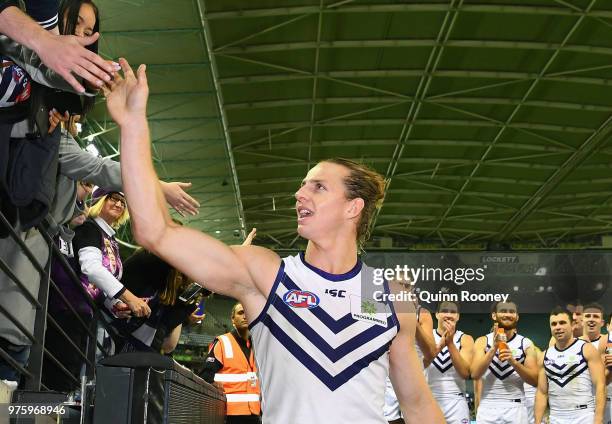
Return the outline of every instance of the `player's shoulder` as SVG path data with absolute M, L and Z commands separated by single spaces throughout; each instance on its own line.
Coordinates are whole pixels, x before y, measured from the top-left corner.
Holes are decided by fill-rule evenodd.
M 474 337 L 471 335 L 467 333 L 460 330 L 457 331 L 459 338 L 459 339 L 462 343 L 466 342 L 470 342 L 474 343 Z
M 478 346 L 482 345 L 486 346 L 488 342 L 488 335 L 483 335 L 481 336 L 480 336 L 476 339 L 475 344 Z
M 245 246 L 239 245 L 234 245 L 230 247 L 240 260 L 249 270 L 253 276 L 265 276 L 268 274 L 276 274 L 278 271 L 282 261 L 280 257 L 276 252 L 264 247 L 252 245 Z
M 578 342 L 581 342 L 581 347 L 582 353 L 585 358 L 586 359 L 599 358 L 599 352 L 595 346 L 593 344 L 582 339 L 578 339 Z

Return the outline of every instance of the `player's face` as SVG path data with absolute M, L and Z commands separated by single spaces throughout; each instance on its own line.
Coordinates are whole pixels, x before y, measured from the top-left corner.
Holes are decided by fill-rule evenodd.
M 573 333 L 574 337 L 581 337 L 583 334 L 583 305 L 568 305 L 568 309 L 572 314 L 572 323 Z
M 584 310 L 582 316 L 583 330 L 585 334 L 592 336 L 600 336 L 602 326 L 604 326 L 604 319 L 602 313 L 599 309 L 592 309 L 591 308 Z
M 557 341 L 562 342 L 569 340 L 572 336 L 572 324 L 567 314 L 559 314 L 550 316 L 549 320 L 551 332 L 552 335 Z
M 496 312 L 492 314 L 493 320 L 497 323 L 499 328 L 502 328 L 507 330 L 516 328 L 518 321 L 519 317 L 516 305 L 511 302 L 509 303 L 499 303 L 497 306 Z
M 243 307 L 240 303 L 234 308 L 234 312 L 232 318 L 232 323 L 237 330 L 242 330 L 249 326 L 246 317 Z
M 459 320 L 459 314 L 456 306 L 452 303 L 447 302 L 443 302 L 439 308 L 439 310 L 436 314 L 436 318 L 439 323 L 445 321 L 455 323 Z
M 316 240 L 326 236 L 333 236 L 341 230 L 346 230 L 356 224 L 358 217 L 352 221 L 350 213 L 355 202 L 347 199 L 344 178 L 348 176 L 350 171 L 343 166 L 333 163 L 321 162 L 309 171 L 300 188 L 295 194 L 298 229 L 298 233 L 303 237 L 309 240 Z

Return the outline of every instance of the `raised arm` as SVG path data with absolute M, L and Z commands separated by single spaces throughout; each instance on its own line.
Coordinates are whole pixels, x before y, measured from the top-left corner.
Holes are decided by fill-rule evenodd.
M 430 312 L 422 307 L 419 319 L 416 324 L 415 333 L 416 341 L 423 354 L 423 361 L 425 369 L 431 363 L 437 354 L 437 348 L 433 334 L 433 321 Z
M 151 151 L 146 113 L 148 90 L 144 64 L 139 67 L 137 79 L 126 60 L 120 59 L 125 79 L 118 77 L 111 83 L 107 95 L 107 104 L 110 114 L 117 123 L 121 131 L 122 175 L 132 221 L 132 229 L 137 242 L 194 280 L 200 282 L 212 291 L 231 296 L 241 301 L 245 306 L 250 320 L 254 319 L 257 311 L 262 309 L 280 265 L 280 258 L 270 250 L 255 246 L 240 246 L 230 247 L 212 237 L 195 230 L 174 224 L 170 219 L 151 159 Z
M 487 342 L 487 338 L 483 336 L 477 339 L 474 346 L 474 351 L 473 360 L 471 366 L 471 375 L 474 380 L 480 379 L 484 374 L 486 370 L 490 364 L 492 360 L 495 355 L 496 351 L 495 347 L 493 347 L 486 352 Z
M 470 365 L 472 361 L 474 348 L 474 342 L 473 337 L 467 334 L 463 334 L 461 338 L 461 350 L 458 349 L 453 342 L 452 337 L 454 337 L 454 325 L 449 323 L 449 325 L 453 325 L 453 335 L 449 341 L 447 337 L 447 344 L 453 365 L 460 376 L 464 379 L 468 379 L 470 376 Z
M 79 37 L 71 35 L 57 35 L 45 30 L 16 6 L 5 7 L 4 3 L 0 8 L 0 33 L 4 34 L 16 41 L 34 50 L 40 57 L 43 63 L 63 77 L 77 92 L 84 92 L 85 88 L 78 82 L 73 73 L 85 79 L 95 86 L 101 87 L 104 81 L 109 81 L 114 70 L 114 66 L 84 47 L 93 43 L 100 37 L 98 33 L 85 37 Z M 12 4 L 17 2 L 3 2 Z
M 427 385 L 415 348 L 415 337 L 416 315 L 412 313 L 399 313 L 398 317 L 400 321 L 400 330 L 392 343 L 390 350 L 390 378 L 404 415 L 404 421 L 408 424 L 444 424 L 445 420 Z

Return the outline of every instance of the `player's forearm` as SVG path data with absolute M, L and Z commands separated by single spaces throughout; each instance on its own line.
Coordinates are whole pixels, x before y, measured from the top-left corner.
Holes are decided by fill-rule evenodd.
M 538 369 L 532 369 L 531 367 L 527 367 L 519 362 L 513 360 L 512 365 L 517 373 L 523 380 L 525 382 L 535 387 L 538 383 Z
M 414 399 L 408 403 L 400 402 L 405 424 L 421 424 L 425 423 L 432 424 L 443 424 L 446 422 L 442 413 L 437 403 L 429 390 L 424 390 L 419 393 L 418 399 Z M 418 404 L 418 408 L 413 407 Z
M 430 333 L 426 333 L 421 325 L 417 324 L 416 326 L 415 337 L 417 342 L 423 353 L 424 361 L 428 364 L 432 362 L 435 357 L 437 353 L 437 349 L 433 337 Z
M 535 424 L 541 424 L 546 410 L 547 404 L 547 400 L 546 395 L 538 391 L 536 394 L 534 409 Z
M 480 379 L 484 374 L 487 368 L 490 364 L 492 360 L 495 355 L 495 348 L 491 348 L 485 355 L 480 358 L 475 358 L 471 368 L 471 374 L 473 379 Z
M 137 241 L 144 247 L 152 247 L 161 237 L 165 231 L 170 220 L 168 213 L 165 206 L 165 201 L 152 163 L 148 124 L 144 116 L 121 127 L 121 168 L 123 184 L 128 201 L 128 205 L 132 220 L 132 230 Z
M 20 44 L 24 45 L 29 48 L 38 52 L 41 47 L 41 42 L 44 38 L 49 36 L 49 33 L 32 19 L 18 8 L 13 6 L 5 9 L 0 14 L 0 33 L 4 34 Z
M 470 375 L 470 368 L 469 364 L 461 354 L 461 353 L 457 348 L 453 342 L 448 345 L 449 352 L 453 365 L 460 376 L 465 379 L 468 379 Z
M 598 381 L 595 386 L 595 406 L 594 423 L 603 423 L 604 414 L 606 402 L 606 388 L 603 381 Z

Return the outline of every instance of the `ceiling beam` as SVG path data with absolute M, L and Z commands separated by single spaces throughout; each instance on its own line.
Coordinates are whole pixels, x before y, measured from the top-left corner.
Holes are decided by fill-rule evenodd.
M 581 14 L 564 7 L 513 5 L 502 3 L 500 4 L 475 4 L 463 6 L 463 11 L 470 13 L 483 13 L 554 16 L 575 16 Z M 446 12 L 448 8 L 446 3 L 420 4 L 391 3 L 393 4 L 382 4 L 360 5 L 345 7 L 339 10 L 330 9 L 323 12 L 328 14 L 389 13 Z M 207 14 L 207 18 L 212 20 L 227 19 L 240 19 L 309 14 L 318 13 L 318 6 L 293 6 L 289 7 L 250 9 L 244 9 L 227 11 L 211 12 Z M 612 19 L 612 11 L 604 10 L 597 10 L 590 13 L 592 17 Z
M 203 44 L 209 58 L 211 74 L 216 94 L 217 106 L 220 114 L 225 140 L 225 147 L 230 169 L 234 193 L 234 199 L 236 206 L 241 234 L 243 240 L 247 236 L 245 219 L 244 214 L 237 171 L 232 149 L 230 132 L 228 126 L 227 117 L 223 105 L 223 99 L 220 85 L 218 81 L 219 76 L 216 61 L 212 51 L 213 42 L 210 32 L 210 26 L 207 20 L 205 6 L 203 0 L 195 0 L 195 5 L 198 12 Z
M 453 207 L 470 184 L 471 177 L 475 176 L 480 169 L 481 165 L 488 157 L 507 129 L 511 128 L 512 122 L 523 104 L 533 92 L 540 81 L 540 77 L 544 76 L 552 65 L 554 61 L 583 21 L 586 15 L 581 15 L 574 23 L 570 29 L 566 34 L 562 42 L 555 47 L 555 50 L 544 65 L 539 73 L 539 77 L 533 80 L 523 95 L 520 102 L 514 108 L 503 124 L 500 128 L 488 147 L 483 153 L 477 164 L 473 168 L 469 176 L 465 181 L 458 193 L 440 219 L 436 229 L 442 226 L 445 219 L 450 213 Z M 591 1 L 585 12 L 589 12 L 596 0 Z M 504 236 L 508 236 L 507 231 Z
M 501 239 L 508 237 L 527 217 L 533 213 L 541 202 L 546 198 L 565 198 L 559 196 L 567 196 L 563 195 L 550 196 L 551 194 L 559 185 L 569 175 L 581 164 L 597 151 L 597 149 L 607 142 L 612 132 L 612 116 L 610 116 L 591 136 L 587 138 L 577 151 L 572 154 L 530 198 L 524 204 L 516 214 L 511 218 L 500 232 L 499 237 Z M 582 197 L 584 192 L 569 196 L 576 197 Z
M 608 56 L 612 55 L 612 48 L 593 45 L 568 45 L 564 43 L 551 43 L 516 40 L 448 40 L 446 45 L 450 47 L 498 49 L 527 50 L 541 50 L 545 51 L 558 50 L 569 52 L 604 55 Z M 381 39 L 377 40 L 358 40 L 320 41 L 320 49 L 355 48 L 359 49 L 368 48 L 432 48 L 437 46 L 437 39 Z M 313 50 L 317 49 L 317 43 L 312 41 L 303 41 L 299 42 L 275 43 L 234 47 L 229 47 L 223 50 L 224 55 L 296 51 L 301 50 Z
M 276 64 L 266 61 L 258 60 L 229 54 L 222 52 L 216 54 L 221 57 L 224 57 L 243 62 L 262 66 L 271 69 L 284 71 L 294 73 L 298 75 L 309 76 L 314 76 L 311 72 Z M 373 92 L 390 95 L 404 99 L 409 99 L 409 97 L 401 93 L 395 92 L 388 90 L 381 89 L 375 86 L 369 86 L 367 85 L 330 77 L 323 75 L 319 75 L 318 78 L 336 82 L 342 84 L 367 90 Z
M 388 126 L 404 125 L 405 119 L 401 118 L 385 118 L 369 119 L 343 120 L 339 116 L 323 119 L 315 122 L 314 126 L 369 126 L 373 125 Z M 310 121 L 294 121 L 292 122 L 273 122 L 239 125 L 229 127 L 229 131 L 233 133 L 240 132 L 262 131 L 280 129 L 305 129 L 309 127 Z M 475 120 L 443 119 L 415 119 L 412 124 L 424 126 L 428 125 L 436 127 L 441 126 L 476 127 L 497 127 L 504 126 L 504 123 L 500 123 L 495 121 Z M 594 129 L 590 128 L 562 125 L 533 123 L 529 122 L 516 122 L 514 123 L 508 123 L 505 127 L 511 128 L 582 134 L 591 134 Z M 367 111 L 359 111 L 350 115 L 364 114 Z M 258 142 L 265 141 L 267 136 L 257 140 Z M 246 144 L 241 144 L 236 148 L 243 148 Z M 255 142 L 248 142 L 248 146 L 256 144 Z M 398 103 L 390 106 L 397 106 Z
M 214 52 L 218 52 L 232 46 L 237 45 L 249 40 L 260 36 L 267 33 L 272 32 L 278 29 L 294 23 L 301 20 L 317 14 L 319 15 L 319 23 L 325 10 L 333 10 L 350 3 L 354 2 L 356 0 L 343 0 L 327 5 L 323 5 L 321 0 L 321 3 L 319 7 L 314 9 L 307 9 L 307 12 L 279 23 L 269 26 L 235 40 L 227 43 L 214 49 Z
M 297 75 L 293 73 L 283 73 L 226 77 L 220 80 L 221 85 L 277 82 L 281 81 L 305 79 L 313 78 L 323 76 L 335 78 L 420 78 L 423 74 L 423 70 L 413 69 L 415 70 L 403 69 L 382 69 L 378 70 L 354 70 L 332 71 L 320 71 L 311 75 Z M 534 78 L 536 75 L 532 73 L 520 72 L 496 71 L 462 70 L 440 70 L 433 74 L 438 77 L 467 78 L 500 79 L 527 79 Z
M 397 139 L 377 139 L 359 138 L 361 139 L 339 140 L 318 140 L 313 142 L 313 145 L 319 147 L 344 147 L 393 146 L 397 143 Z M 461 148 L 472 147 L 486 147 L 489 141 L 469 140 L 422 139 L 410 139 L 410 146 L 424 146 L 457 147 Z M 544 152 L 572 152 L 576 149 L 563 148 L 546 145 L 510 142 L 502 142 L 497 146 L 509 149 Z M 291 141 L 289 142 L 274 142 L 274 149 L 296 149 L 308 146 L 307 141 Z M 270 151 L 269 146 L 261 145 L 251 147 L 248 151 Z
M 268 130 L 268 134 L 262 137 L 242 143 L 236 146 L 234 150 L 240 150 L 250 146 L 259 144 L 266 141 L 271 146 L 271 140 L 275 138 L 308 128 L 310 125 L 310 121 L 299 121 L 301 122 L 296 122 L 289 126 L 288 129 L 272 134 L 270 130 L 273 129 L 266 126 L 260 125 L 259 129 Z M 368 108 L 323 119 L 316 122 L 316 126 L 332 125 L 336 121 L 345 118 L 357 116 L 390 108 L 406 103 L 406 101 L 397 100 L 399 102 Z M 287 128 L 286 124 L 282 123 L 280 129 Z M 245 127 L 252 127 L 249 125 L 241 127 L 246 131 Z M 280 125 L 275 123 L 274 125 Z
M 225 104 L 226 111 L 277 108 L 283 108 L 308 105 L 312 102 L 310 98 L 290 98 L 292 99 L 274 100 L 260 100 L 249 102 L 233 103 Z M 590 112 L 604 112 L 608 113 L 612 112 L 612 107 L 604 105 L 600 105 L 568 102 L 534 100 L 524 102 L 524 106 L 540 108 L 583 111 Z M 443 97 L 433 101 L 423 100 L 427 103 L 446 104 L 464 104 L 514 106 L 519 103 L 519 99 L 480 97 Z M 316 98 L 316 105 L 345 105 L 360 104 L 383 103 L 392 103 L 397 102 L 397 98 L 389 96 L 384 97 L 380 96 L 357 96 L 353 97 L 336 97 Z M 609 84 L 605 85 L 612 85 L 612 80 L 609 80 Z
M 314 133 L 316 117 L 316 104 L 318 84 L 319 63 L 320 55 L 320 49 L 323 20 L 323 8 L 324 10 L 323 0 L 320 0 L 316 36 L 316 46 L 313 71 L 312 73 L 314 77 L 312 81 L 311 100 L 310 120 L 308 141 L 307 162 L 306 173 L 310 169 L 312 157 L 312 145 L 314 137 Z

